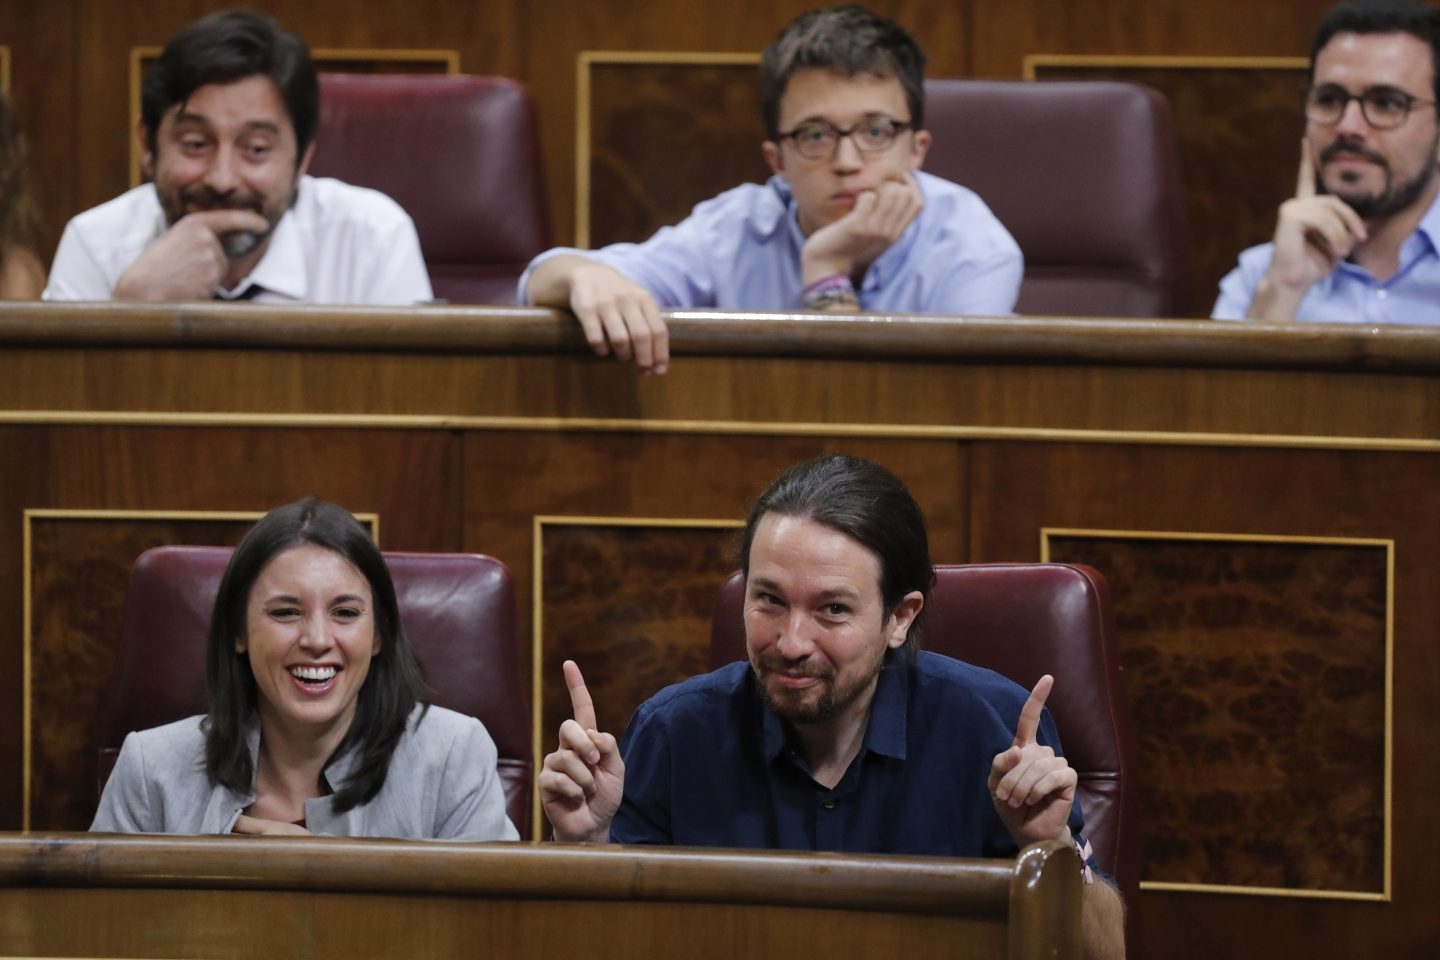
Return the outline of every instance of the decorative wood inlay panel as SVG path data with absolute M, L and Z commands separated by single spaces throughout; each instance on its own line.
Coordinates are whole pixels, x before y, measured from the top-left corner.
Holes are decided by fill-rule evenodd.
M 1271 239 L 1279 204 L 1294 193 L 1299 141 L 1304 126 L 1299 99 L 1307 81 L 1308 63 L 1301 58 L 1092 57 L 1035 56 L 1025 58 L 1025 76 L 1035 79 L 1111 79 L 1146 84 L 1167 96 L 1175 118 L 1192 256 L 1192 316 L 1209 317 L 1221 277 L 1235 266 L 1240 251 Z
M 1236 887 L 1388 896 L 1390 546 L 1385 541 L 1251 540 L 1209 535 L 1191 538 L 1051 530 L 1044 537 L 1049 559 L 1090 564 L 1111 582 L 1143 773 L 1143 876 L 1148 883 Z
M 558 727 L 573 714 L 561 667 L 567 658 L 581 666 L 602 729 L 620 736 L 637 706 L 664 686 L 707 671 L 711 614 L 717 590 L 735 566 L 732 554 L 735 524 L 723 521 L 653 520 L 541 517 L 536 519 L 535 597 L 537 758 L 553 750 Z
M 760 154 L 763 138 L 758 89 L 758 54 L 659 54 L 585 52 L 579 62 L 576 234 L 579 247 L 599 247 L 615 242 L 644 240 L 662 226 L 679 222 L 698 203 L 744 182 L 763 182 L 769 174 Z
M 88 827 L 96 805 L 96 728 L 119 648 L 129 570 L 135 559 L 148 548 L 164 544 L 234 545 L 259 515 L 185 519 L 143 514 L 105 516 L 77 511 L 68 516 L 26 516 L 29 531 L 27 612 L 33 612 L 29 627 L 25 697 L 27 706 L 26 827 L 35 830 L 84 830 Z

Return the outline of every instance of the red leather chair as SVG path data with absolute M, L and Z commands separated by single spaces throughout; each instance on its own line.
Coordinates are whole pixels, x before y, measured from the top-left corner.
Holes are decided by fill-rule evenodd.
M 531 723 L 522 681 L 514 622 L 514 594 L 508 570 L 500 561 L 481 555 L 402 553 L 386 552 L 385 557 L 395 583 L 403 627 L 424 670 L 431 702 L 481 719 L 497 745 L 508 814 L 523 838 L 529 835 L 533 773 Z M 128 587 L 121 648 L 101 724 L 98 787 L 104 789 L 126 734 L 205 712 L 206 647 L 212 606 L 232 549 L 220 547 L 163 546 L 144 552 L 134 565 Z
M 1157 90 L 1130 83 L 1078 81 L 1010 81 L 935 79 L 926 82 L 926 124 L 935 137 L 923 168 L 976 191 L 1016 239 L 1024 254 L 1026 270 L 1016 311 L 1034 315 L 1135 317 L 1181 317 L 1189 311 L 1190 263 L 1176 136 L 1168 103 Z
M 1029 690 L 1045 672 L 1057 678 L 1047 704 L 1057 724 L 1067 760 L 1077 771 L 1087 834 L 1101 868 L 1115 878 L 1131 911 L 1138 901 L 1140 843 L 1136 750 L 1107 585 L 1100 573 L 1086 566 L 1048 563 L 936 565 L 937 581 L 930 602 L 921 613 L 921 647 L 999 672 Z M 715 668 L 746 656 L 742 610 L 744 590 L 743 575 L 737 571 L 720 589 L 712 622 L 711 663 Z
M 551 245 L 536 125 L 528 95 L 522 86 L 507 78 L 482 76 L 321 73 L 321 112 L 310 173 L 381 190 L 399 203 L 414 219 L 436 297 L 455 303 L 514 303 L 516 283 L 528 261 Z

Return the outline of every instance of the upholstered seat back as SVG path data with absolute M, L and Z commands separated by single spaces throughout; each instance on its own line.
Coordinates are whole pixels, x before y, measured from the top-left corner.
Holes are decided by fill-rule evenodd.
M 523 687 L 515 638 L 513 589 L 507 568 L 500 561 L 482 555 L 386 552 L 385 557 L 396 587 L 402 624 L 426 675 L 430 702 L 479 718 L 496 743 L 509 816 L 524 837 L 529 833 L 533 766 L 530 716 Z M 126 734 L 205 712 L 206 644 L 214 599 L 231 552 L 230 548 L 169 546 L 149 550 L 136 561 L 128 587 L 121 647 L 100 731 L 99 786 L 104 788 Z
M 515 303 L 516 282 L 528 261 L 551 245 L 534 111 L 524 88 L 513 80 L 486 75 L 321 74 L 321 115 L 310 172 L 381 190 L 399 203 L 414 219 L 436 297 L 459 303 Z
M 1056 682 L 1046 704 L 1057 724 L 1067 761 L 1077 770 L 1086 831 L 1101 867 L 1116 878 L 1128 902 L 1134 905 L 1139 879 L 1138 791 L 1134 742 L 1107 585 L 1098 572 L 1086 566 L 1059 564 L 969 564 L 936 566 L 937 581 L 933 595 L 921 615 L 921 647 L 999 672 L 1029 690 L 1042 675 L 1052 673 Z M 746 657 L 743 618 L 743 576 L 737 572 L 721 587 L 712 624 L 711 663 L 716 666 Z
M 1175 131 L 1168 103 L 1157 91 L 1140 85 L 1115 82 L 932 79 L 926 82 L 926 124 L 934 136 L 924 169 L 975 190 L 1017 240 L 1025 257 L 1025 272 L 1017 312 L 1035 315 L 1136 317 L 1180 317 L 1188 312 L 1190 264 Z

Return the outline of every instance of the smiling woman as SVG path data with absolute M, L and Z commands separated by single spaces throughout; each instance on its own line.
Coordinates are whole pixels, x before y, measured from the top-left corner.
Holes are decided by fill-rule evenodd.
M 247 533 L 226 567 L 212 613 L 207 664 L 208 714 L 127 736 L 91 829 L 111 832 L 298 834 L 480 840 L 519 838 L 506 816 L 495 745 L 479 720 L 420 702 L 421 671 L 402 628 L 395 591 L 386 563 L 366 531 L 350 514 L 335 505 L 310 498 L 275 509 Z

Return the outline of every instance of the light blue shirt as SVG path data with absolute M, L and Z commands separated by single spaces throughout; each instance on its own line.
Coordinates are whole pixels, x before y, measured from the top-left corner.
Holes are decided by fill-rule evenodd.
M 1399 269 L 1393 277 L 1382 282 L 1361 266 L 1342 261 L 1333 272 L 1313 285 L 1300 304 L 1296 319 L 1303 321 L 1369 324 L 1440 325 L 1440 234 L 1440 193 L 1414 231 L 1400 246 Z M 1212 312 L 1213 319 L 1232 320 L 1243 319 L 1273 256 L 1273 242 L 1247 249 L 1240 257 L 1238 266 L 1221 281 L 1219 297 Z
M 743 184 L 695 207 L 691 215 L 676 226 L 663 228 L 642 244 L 620 243 L 593 252 L 563 248 L 549 251 L 532 261 L 519 282 L 520 302 L 524 303 L 530 272 L 543 260 L 562 253 L 579 254 L 609 265 L 649 290 L 662 308 L 785 311 L 800 308 L 803 285 L 800 254 L 805 238 L 799 227 L 793 197 L 785 178 L 775 175 L 765 185 Z M 915 173 L 925 207 L 897 241 L 870 266 L 857 292 L 864 312 L 906 312 L 993 316 L 1012 314 L 1023 273 L 1023 260 L 1018 245 L 980 198 L 970 190 L 923 172 Z

